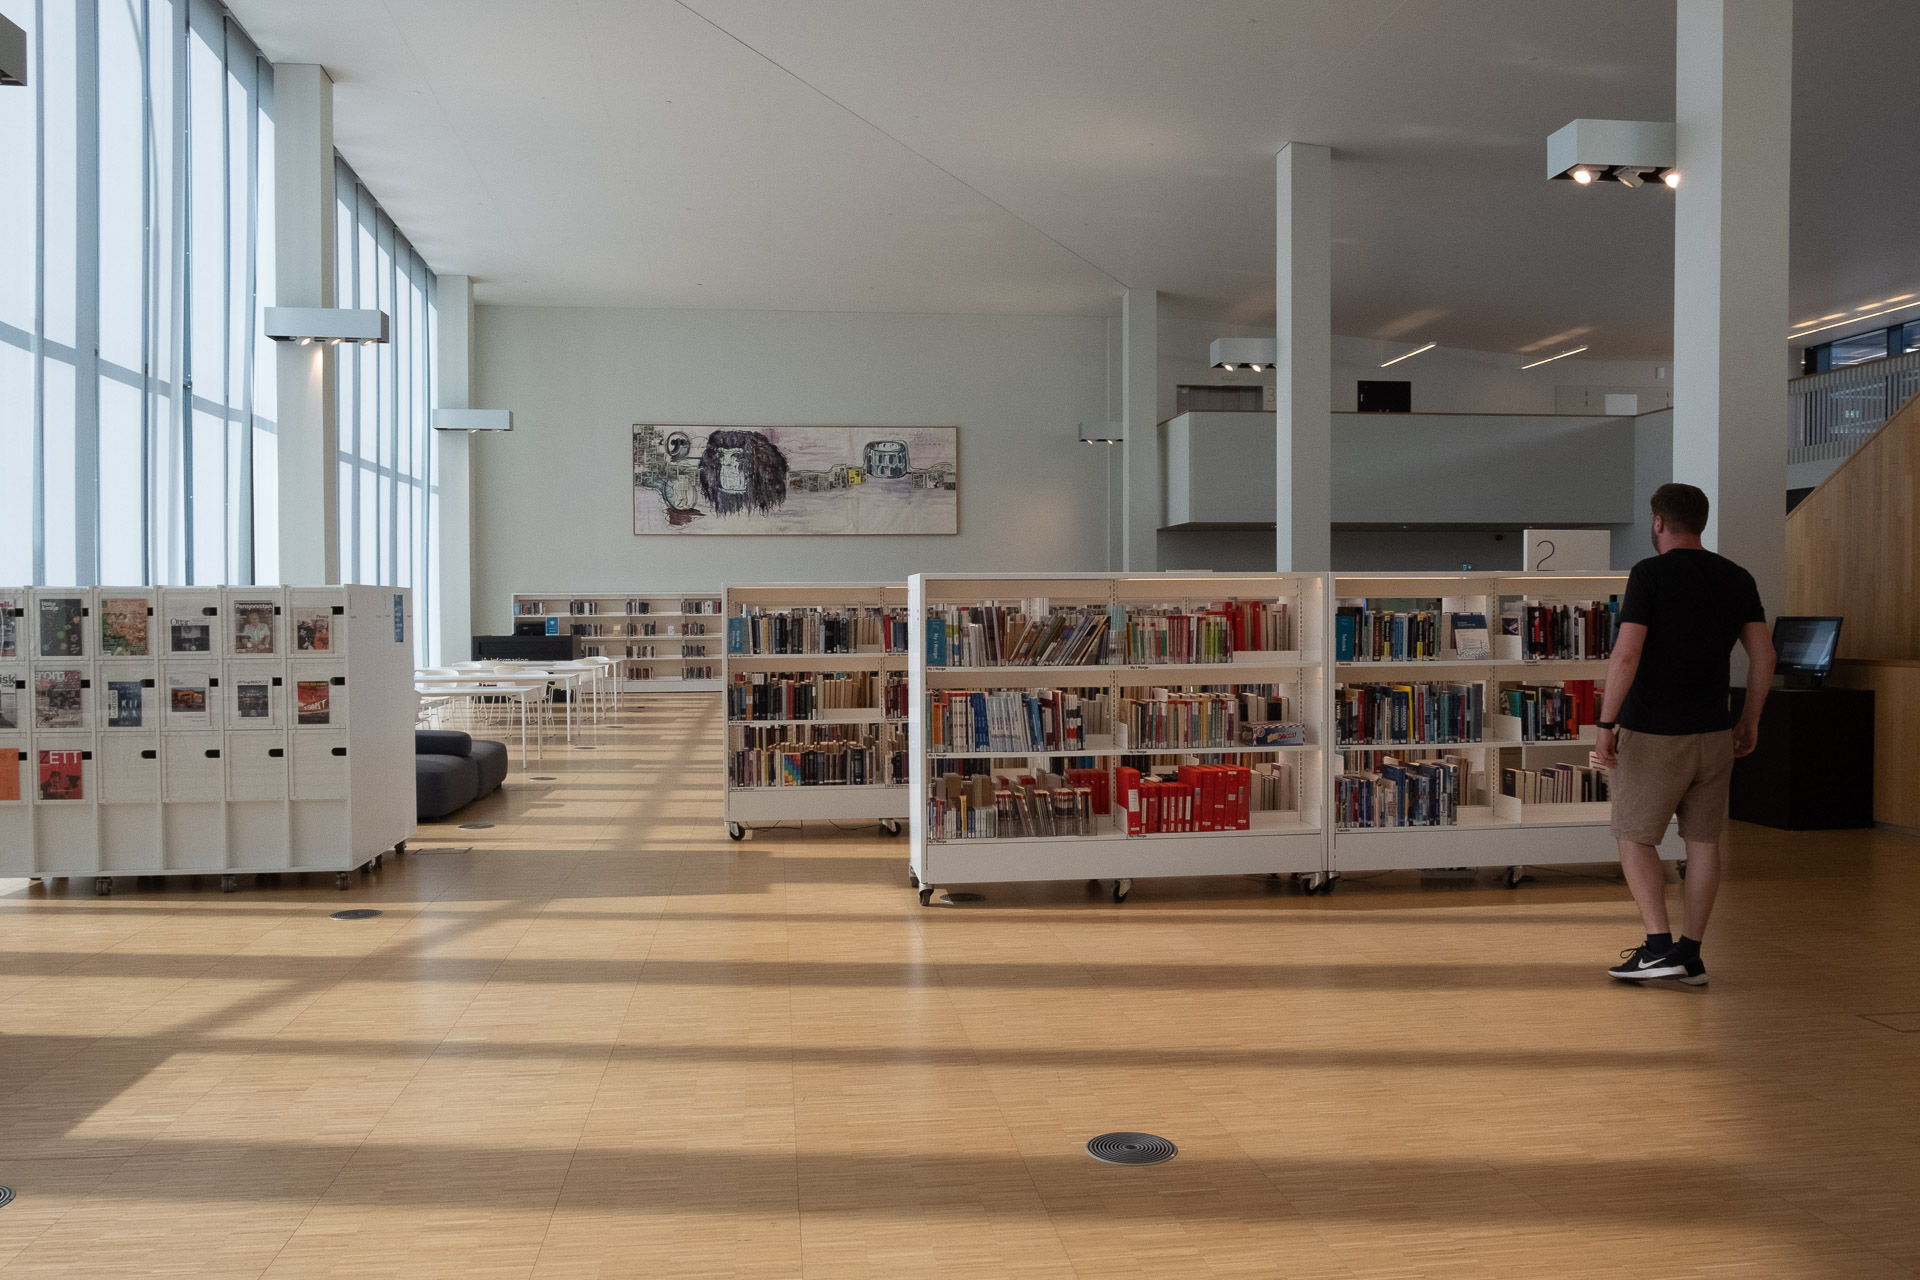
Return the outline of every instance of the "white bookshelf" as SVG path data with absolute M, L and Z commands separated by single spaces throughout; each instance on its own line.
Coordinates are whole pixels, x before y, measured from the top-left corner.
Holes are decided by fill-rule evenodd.
M 1473 867 L 1506 867 L 1508 885 L 1517 885 L 1524 866 L 1607 862 L 1617 858 L 1608 803 L 1525 804 L 1499 793 L 1501 767 L 1539 768 L 1543 763 L 1585 764 L 1595 736 L 1590 724 L 1574 740 L 1522 741 L 1520 720 L 1500 713 L 1502 690 L 1515 684 L 1591 679 L 1604 689 L 1606 658 L 1526 658 L 1522 638 L 1500 635 L 1500 600 L 1514 596 L 1550 605 L 1604 601 L 1625 592 L 1625 573 L 1551 574 L 1464 572 L 1460 573 L 1345 573 L 1331 575 L 1328 646 L 1334 652 L 1333 616 L 1342 603 L 1356 599 L 1440 602 L 1442 647 L 1434 658 L 1399 661 L 1335 661 L 1329 687 L 1358 682 L 1448 681 L 1481 684 L 1486 691 L 1484 736 L 1474 744 L 1368 744 L 1348 749 L 1465 757 L 1471 764 L 1476 803 L 1459 810 L 1457 825 L 1357 829 L 1329 823 L 1328 882 L 1345 872 Z M 1466 660 L 1452 646 L 1452 616 L 1458 613 L 1483 613 L 1490 633 L 1490 656 Z M 1680 860 L 1684 849 L 1671 830 L 1660 849 L 1663 859 Z M 1339 773 L 1348 752 L 1337 745 L 1329 765 Z
M 0 708 L 10 681 L 13 714 L 0 723 L 0 778 L 0 876 L 94 877 L 97 892 L 110 893 L 115 875 L 216 875 L 230 892 L 242 874 L 331 871 L 344 889 L 350 872 L 400 848 L 415 829 L 412 599 L 406 588 L 338 587 L 54 588 L 0 590 L 0 608 L 17 610 L 14 653 L 0 652 Z M 79 619 L 77 642 L 43 653 L 41 617 Z M 111 614 L 121 637 L 145 624 L 145 645 L 108 644 L 103 629 Z M 70 696 L 39 705 L 34 685 L 43 678 Z M 78 773 L 79 795 L 64 779 Z
M 906 736 L 906 720 L 887 716 L 884 702 L 886 673 L 906 673 L 908 653 L 868 643 L 849 652 L 754 652 L 774 646 L 768 641 L 729 627 L 734 619 L 811 610 L 826 611 L 884 609 L 904 615 L 908 591 L 903 583 L 844 583 L 728 584 L 723 591 L 721 688 L 730 690 L 738 679 L 750 682 L 755 675 L 861 673 L 874 675 L 880 706 L 821 709 L 809 720 L 727 718 L 724 813 L 728 833 L 737 841 L 754 825 L 803 820 L 877 822 L 892 835 L 909 816 L 911 790 L 905 783 L 871 782 L 866 784 L 738 785 L 734 757 L 755 731 L 790 730 L 797 739 L 807 737 L 815 726 L 871 725 Z M 789 642 L 789 648 L 815 647 L 802 640 Z
M 556 617 L 559 635 L 569 635 L 576 624 L 588 630 L 581 637 L 581 657 L 606 656 L 614 661 L 618 690 L 626 692 L 714 692 L 724 687 L 720 674 L 724 638 L 720 593 L 704 588 L 690 591 L 603 593 L 518 593 L 511 598 L 514 619 Z M 574 612 L 576 604 L 591 612 Z
M 1243 874 L 1295 875 L 1317 883 L 1326 873 L 1326 835 L 1323 824 L 1327 790 L 1327 579 L 1319 574 L 1090 574 L 919 575 L 909 578 L 912 831 L 909 878 L 925 904 L 937 887 L 972 883 L 1085 879 L 1114 881 L 1114 899 L 1123 901 L 1135 878 Z M 930 753 L 928 695 L 943 690 L 1072 688 L 1104 690 L 1118 704 L 1121 689 L 1218 687 L 1230 685 L 1279 685 L 1306 731 L 1306 745 L 1289 748 L 1210 747 L 1174 749 L 1130 745 L 1117 717 L 1108 736 L 1089 735 L 1084 749 L 1031 753 Z M 930 608 L 947 605 L 1015 604 L 1037 598 L 1056 606 L 1174 606 L 1196 609 L 1228 599 L 1287 603 L 1293 627 L 1293 649 L 1236 653 L 1234 661 L 1178 664 L 1110 662 L 1081 666 L 930 666 L 927 623 Z M 937 769 L 973 758 L 1010 773 L 1035 770 L 1062 756 L 1107 772 L 1113 812 L 1095 816 L 1089 835 L 935 839 L 927 814 Z M 1129 836 L 1114 774 L 1123 756 L 1151 755 L 1157 768 L 1193 763 L 1285 758 L 1295 766 L 1291 807 L 1250 813 L 1250 829 Z

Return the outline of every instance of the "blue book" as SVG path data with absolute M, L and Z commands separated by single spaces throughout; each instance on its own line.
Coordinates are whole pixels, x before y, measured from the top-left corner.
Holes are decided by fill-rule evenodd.
M 1036 747 L 1043 747 L 1045 743 L 1040 704 L 1040 699 L 1032 695 L 1025 695 L 1024 699 L 1028 715 L 1030 742 Z
M 557 636 L 559 633 L 559 618 L 556 616 L 548 616 L 545 620 L 545 634 L 551 636 Z
M 744 616 L 729 618 L 727 626 L 728 650 L 729 654 L 745 654 L 747 650 L 747 620 Z
M 976 742 L 977 749 L 992 750 L 986 698 L 985 693 L 975 693 L 969 697 L 974 711 Z
M 937 617 L 929 617 L 926 622 L 926 664 L 931 667 L 944 667 L 947 663 L 947 637 L 945 620 Z
M 1357 636 L 1358 619 L 1350 613 L 1343 612 L 1336 616 L 1335 661 L 1348 662 L 1354 660 Z

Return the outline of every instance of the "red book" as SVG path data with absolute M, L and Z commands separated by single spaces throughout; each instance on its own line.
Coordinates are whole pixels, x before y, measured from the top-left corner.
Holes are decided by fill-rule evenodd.
M 1126 814 L 1126 835 L 1138 836 L 1144 833 L 1142 783 L 1139 771 L 1129 767 L 1121 767 L 1116 772 L 1119 801 Z

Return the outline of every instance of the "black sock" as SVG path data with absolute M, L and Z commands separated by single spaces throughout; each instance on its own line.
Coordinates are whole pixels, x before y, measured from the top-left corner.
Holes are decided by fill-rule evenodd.
M 1700 954 L 1701 942 L 1683 935 L 1674 947 L 1675 954 L 1682 959 L 1698 959 Z
M 1650 934 L 1646 936 L 1645 946 L 1648 951 L 1655 954 L 1662 954 L 1672 949 L 1674 945 L 1673 938 L 1670 933 Z

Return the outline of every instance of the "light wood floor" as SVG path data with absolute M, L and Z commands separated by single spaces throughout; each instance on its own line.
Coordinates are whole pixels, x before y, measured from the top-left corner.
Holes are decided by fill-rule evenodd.
M 0 883 L 0 1180 L 20 1193 L 0 1214 L 0 1275 L 42 1277 L 1096 1277 L 1888 1277 L 1920 1268 L 1920 842 L 1879 834 L 1793 835 L 1736 827 L 1729 878 L 1708 950 L 1712 989 L 1620 987 L 1601 972 L 1639 932 L 1617 881 L 1543 873 L 1516 891 L 1387 875 L 1314 899 L 1246 880 L 1143 881 L 1123 907 L 1071 885 L 988 888 L 985 903 L 922 909 L 905 884 L 905 840 L 820 824 L 731 843 L 720 825 L 718 700 L 662 697 L 529 772 L 478 811 L 492 830 L 422 829 L 417 851 L 339 894 L 328 877 L 225 896 L 210 885 L 92 897 L 89 884 Z M 1136 1170 L 1091 1162 L 1082 1143 L 1114 1128 L 1151 1130 L 1181 1145 L 1172 1164 Z M 374 921 L 332 922 L 328 911 L 378 905 Z

